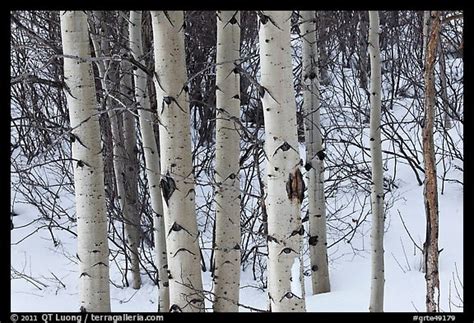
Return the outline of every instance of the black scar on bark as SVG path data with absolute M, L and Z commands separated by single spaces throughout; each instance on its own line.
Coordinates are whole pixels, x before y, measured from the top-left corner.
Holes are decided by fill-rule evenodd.
M 286 189 L 288 197 L 291 201 L 295 200 L 299 203 L 303 203 L 302 202 L 304 198 L 304 194 L 305 186 L 303 178 L 299 168 L 296 168 L 294 171 L 289 173 L 288 179 L 286 183 Z
M 280 299 L 280 303 L 284 298 L 290 299 L 294 297 L 299 298 L 297 299 L 301 299 L 301 298 L 291 292 L 286 292 L 288 293 L 285 293 L 283 297 Z
M 181 308 L 177 304 L 173 304 L 173 306 L 172 304 L 169 310 L 169 312 L 175 313 L 178 312 L 183 312 Z
M 233 24 L 237 23 L 237 20 L 234 15 L 229 21 L 229 23 L 233 25 Z
M 172 101 L 172 97 L 168 96 L 164 96 L 166 97 L 163 97 L 163 101 L 168 105 L 170 105 Z
M 291 145 L 287 144 L 289 143 L 285 141 L 285 142 L 280 145 L 275 151 L 273 155 L 273 156 L 281 149 L 283 151 L 288 151 L 289 149 L 293 149 L 293 150 L 295 149 L 291 147 Z
M 204 301 L 202 299 L 197 298 L 193 299 L 189 302 L 194 305 L 195 304 L 200 304 Z
M 240 246 L 238 243 L 232 248 L 235 250 L 240 250 Z
M 188 193 L 187 192 L 186 197 L 190 195 L 188 194 L 194 193 L 195 193 L 195 191 L 192 187 L 191 189 L 189 189 Z
M 80 168 L 84 167 L 85 163 L 81 160 L 78 160 L 77 163 L 76 168 L 78 167 L 82 167 Z
M 80 307 L 80 312 L 82 313 L 86 313 L 87 311 L 85 307 L 83 306 Z
M 82 272 L 84 273 L 81 273 L 80 277 L 86 276 L 91 277 L 87 272 Z
M 292 252 L 297 253 L 296 251 L 291 248 L 287 247 L 283 249 L 282 250 L 279 254 L 280 255 L 282 253 L 288 254 Z
M 174 222 L 171 228 L 170 232 L 173 231 L 177 231 L 177 232 L 183 229 L 183 227 L 177 223 L 175 222 Z
M 266 90 L 266 88 L 260 85 L 259 90 L 260 99 L 261 98 L 263 98 L 265 94 Z
M 318 243 L 318 236 L 311 236 L 309 239 L 309 245 L 314 246 Z
M 270 235 L 267 235 L 267 241 L 270 242 L 274 242 L 278 244 L 279 244 L 278 240 Z
M 301 235 L 305 234 L 304 233 L 304 226 L 302 225 L 298 230 L 294 230 L 290 235 L 290 237 L 291 237 L 298 234 Z
M 176 184 L 173 178 L 167 174 L 160 182 L 160 186 L 162 190 L 163 197 L 167 205 L 168 206 L 169 206 L 169 202 L 168 202 L 170 198 L 174 192 L 176 188 Z
M 228 178 L 232 179 L 232 180 L 236 178 L 236 174 L 235 173 L 231 173 L 226 179 Z
M 173 256 L 173 258 L 177 256 L 178 253 L 182 251 L 186 251 L 193 255 L 195 255 L 194 253 L 189 250 L 185 248 L 179 248 L 175 253 Z
M 192 234 L 182 226 L 176 222 L 174 222 L 170 229 L 168 233 L 168 235 L 171 234 L 172 231 L 178 232 L 182 230 L 183 230 L 188 233 L 188 234 L 192 236 Z
M 326 155 L 324 152 L 324 149 L 321 150 L 316 153 L 316 157 L 317 156 L 319 160 L 322 160 L 320 161 L 324 160 L 324 159 Z
M 309 211 L 307 211 L 306 214 L 302 220 L 302 223 L 309 221 Z
M 312 271 L 314 272 L 318 270 L 319 269 L 317 265 L 313 265 L 311 268 Z
M 311 162 L 307 162 L 304 167 L 306 171 L 308 171 L 313 168 Z
M 260 20 L 260 22 L 264 25 L 268 22 L 269 18 L 269 17 L 265 15 L 260 12 L 258 13 Z

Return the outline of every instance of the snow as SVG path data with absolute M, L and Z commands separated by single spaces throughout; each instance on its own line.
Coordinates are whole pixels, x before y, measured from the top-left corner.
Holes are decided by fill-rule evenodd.
M 55 238 L 60 242 L 58 246 L 54 247 L 48 227 L 38 221 L 29 227 L 20 227 L 38 218 L 36 209 L 28 205 L 15 205 L 15 212 L 19 214 L 13 218 L 15 229 L 11 231 L 11 266 L 47 286 L 37 284 L 38 288 L 24 279 L 12 279 L 11 284 L 12 290 L 11 297 L 12 311 L 78 311 L 78 288 L 77 283 L 78 269 L 75 263 L 76 241 L 70 233 L 54 231 Z M 425 220 L 423 196 L 423 187 L 417 185 L 408 166 L 399 164 L 399 196 L 388 215 L 385 238 L 385 298 L 384 307 L 387 312 L 425 311 L 425 284 L 424 275 L 421 271 L 421 252 L 415 248 L 396 210 L 399 210 L 405 224 L 416 243 L 421 247 L 424 240 Z M 311 295 L 311 284 L 309 276 L 305 276 L 306 303 L 307 311 L 322 312 L 367 312 L 370 292 L 370 261 L 369 236 L 355 235 L 352 245 L 361 248 L 356 253 L 348 243 L 341 242 L 329 249 L 330 265 L 331 292 L 318 295 Z M 449 303 L 449 297 L 451 293 L 451 301 L 457 304 L 455 286 L 457 274 L 463 280 L 463 191 L 461 186 L 454 182 L 447 182 L 444 195 L 439 194 L 440 218 L 439 248 L 444 250 L 440 253 L 440 276 L 441 310 L 446 311 L 463 311 Z M 111 285 L 111 296 L 112 310 L 116 312 L 156 312 L 157 289 L 146 274 L 142 274 L 143 286 L 137 291 L 130 288 L 121 288 Z M 252 279 L 251 267 L 241 273 L 241 303 L 250 307 L 263 310 L 267 309 L 267 292 Z M 292 269 L 292 292 L 301 296 L 299 280 L 299 260 L 295 259 Z M 115 266 L 111 266 L 111 279 L 117 286 L 121 286 L 121 275 Z M 207 291 L 213 287 L 210 273 L 206 271 L 203 275 L 204 287 Z M 38 232 L 27 237 L 36 227 Z M 210 309 L 211 305 L 208 300 L 205 306 Z M 251 309 L 241 307 L 241 311 L 248 311 Z M 457 288 L 463 290 L 457 281 Z M 305 265 L 309 262 L 306 257 Z

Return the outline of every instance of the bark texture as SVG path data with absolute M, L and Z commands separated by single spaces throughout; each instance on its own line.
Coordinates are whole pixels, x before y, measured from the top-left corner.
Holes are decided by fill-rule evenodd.
M 305 300 L 303 280 L 301 273 L 300 253 L 302 238 L 304 231 L 300 217 L 300 208 L 304 195 L 304 183 L 300 170 L 300 161 L 298 149 L 296 113 L 296 106 L 292 78 L 292 69 L 290 48 L 290 23 L 291 12 L 285 11 L 266 11 L 259 13 L 260 28 L 259 33 L 261 73 L 261 88 L 260 93 L 264 111 L 265 139 L 265 152 L 268 159 L 266 168 L 267 192 L 265 203 L 268 216 L 268 247 L 269 251 L 268 268 L 268 278 L 269 298 L 271 311 L 278 312 L 305 311 Z
M 423 28 L 422 30 L 423 36 L 422 63 L 425 64 L 426 60 L 428 43 L 430 31 L 430 11 L 426 10 L 424 11 L 423 12 Z
M 214 277 L 215 289 L 214 312 L 238 312 L 240 268 L 240 201 L 239 170 L 240 136 L 238 130 L 238 125 L 240 106 L 240 79 L 236 66 L 240 57 L 240 13 L 235 11 L 217 11 L 217 33 L 216 102 L 216 138 L 215 189 L 216 215 L 215 248 L 215 268 Z
M 315 20 L 315 11 L 301 11 L 303 48 L 303 81 L 304 85 L 303 100 L 303 110 L 306 117 L 305 121 L 306 129 L 306 165 L 308 180 L 308 200 L 309 230 L 309 246 L 311 263 L 312 281 L 312 290 L 313 294 L 325 293 L 330 291 L 330 285 L 327 254 L 326 213 L 324 189 L 324 150 L 322 144 L 322 136 L 320 118 L 320 99 L 319 88 L 320 90 L 318 63 L 318 55 L 316 39 Z
M 440 284 L 439 280 L 438 251 L 439 217 L 436 168 L 435 149 L 433 135 L 435 116 L 435 102 L 436 98 L 434 69 L 439 38 L 440 20 L 438 11 L 432 11 L 431 16 L 430 31 L 429 35 L 426 56 L 424 81 L 425 79 L 424 125 L 422 132 L 423 153 L 424 167 L 425 173 L 424 196 L 426 219 L 426 236 L 424 244 L 424 251 L 425 277 L 427 289 L 426 298 L 426 306 L 427 312 L 439 312 Z
M 189 110 L 187 102 L 186 68 L 184 44 L 184 15 L 182 11 L 152 11 L 153 38 L 155 65 L 155 86 L 156 90 L 159 122 L 161 166 L 161 182 L 167 247 L 170 290 L 170 312 L 198 312 L 204 310 L 204 298 L 202 294 L 202 284 L 197 222 L 195 212 L 195 204 L 194 177 L 191 156 L 191 143 Z
M 62 42 L 64 56 L 64 75 L 67 87 L 66 95 L 70 118 L 72 149 L 72 157 L 74 161 L 74 181 L 75 189 L 78 243 L 78 249 L 77 254 L 79 262 L 80 274 L 79 278 L 81 311 L 94 312 L 110 312 L 109 268 L 107 230 L 107 219 L 105 198 L 103 164 L 101 150 L 100 134 L 94 77 L 90 59 L 91 55 L 86 14 L 81 11 L 60 12 Z
M 127 253 L 127 257 L 131 260 L 132 286 L 135 289 L 139 289 L 141 285 L 141 280 L 139 267 L 138 248 L 139 243 L 138 228 L 139 223 L 138 214 L 134 200 L 127 197 L 127 190 L 132 188 L 131 184 L 133 180 L 137 186 L 136 178 L 131 174 L 127 170 L 126 164 L 129 164 L 125 142 L 125 131 L 123 121 L 123 111 L 127 106 L 124 99 L 120 96 L 120 84 L 126 81 L 127 76 L 120 77 L 120 63 L 113 61 L 97 60 L 96 64 L 101 82 L 103 93 L 103 104 L 107 111 L 107 115 L 109 119 L 112 148 L 112 162 L 115 181 L 115 191 L 125 229 L 124 241 L 126 241 Z M 102 11 L 95 11 L 94 16 L 97 21 L 96 23 L 99 27 L 97 34 L 91 35 L 91 39 L 96 57 L 102 57 L 110 55 L 112 50 L 108 40 L 113 31 L 105 22 Z M 136 135 L 134 133 L 128 135 L 130 145 L 130 137 Z
M 384 224 L 384 206 L 383 173 L 381 142 L 381 63 L 379 39 L 379 16 L 378 11 L 369 11 L 369 50 L 371 70 L 370 89 L 370 103 L 371 107 L 370 116 L 370 147 L 372 174 L 371 197 L 372 223 L 371 236 L 372 258 L 371 279 L 370 312 L 382 312 L 384 301 L 384 251 L 383 246 Z
M 147 88 L 147 75 L 145 71 L 140 68 L 136 67 L 133 70 L 135 89 L 135 96 L 138 110 L 140 131 L 142 136 L 147 181 L 150 194 L 151 206 L 153 212 L 154 232 L 155 254 L 155 261 L 158 272 L 158 312 L 167 312 L 169 309 L 169 291 L 166 237 L 164 223 L 162 197 L 160 185 L 160 175 L 161 171 L 160 160 L 157 143 L 153 129 L 153 124 L 156 118 L 153 112 L 151 111 Z M 138 11 L 131 11 L 129 27 L 130 47 L 134 59 L 142 65 L 144 65 L 142 35 L 142 12 Z
M 124 111 L 122 115 L 124 154 L 124 177 L 123 175 L 125 194 L 125 201 L 124 206 L 127 208 L 124 210 L 126 237 L 130 255 L 132 270 L 132 287 L 136 289 L 140 288 L 141 284 L 139 261 L 140 227 L 140 214 L 138 210 L 138 178 L 139 174 L 137 154 L 136 137 L 137 133 L 135 117 L 130 111 Z M 124 93 L 123 101 L 127 109 L 131 110 L 134 104 L 133 100 L 132 70 L 129 62 L 122 61 L 121 65 L 122 67 L 121 92 Z

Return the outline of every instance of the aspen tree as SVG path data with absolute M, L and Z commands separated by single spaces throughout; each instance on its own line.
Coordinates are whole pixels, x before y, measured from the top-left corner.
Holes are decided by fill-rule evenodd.
M 156 90 L 159 122 L 161 169 L 161 183 L 165 225 L 170 293 L 170 312 L 198 312 L 204 310 L 204 299 L 202 293 L 202 283 L 197 223 L 195 211 L 195 199 L 193 167 L 191 157 L 191 143 L 189 110 L 187 101 L 186 68 L 184 40 L 184 13 L 180 11 L 152 11 L 153 38 L 155 65 L 155 86 Z
M 423 10 L 423 27 L 422 29 L 423 37 L 422 60 L 423 64 L 425 63 L 428 43 L 430 30 L 430 12 L 429 10 L 425 10 L 424 12 Z
M 382 312 L 384 301 L 384 253 L 383 244 L 384 222 L 384 203 L 383 180 L 383 172 L 381 142 L 381 63 L 379 39 L 379 15 L 378 11 L 369 11 L 369 51 L 371 72 L 370 81 L 370 147 L 372 174 L 371 195 L 372 224 L 371 235 L 372 264 L 371 273 L 371 286 L 370 305 L 369 310 L 372 312 Z
M 151 110 L 147 87 L 147 75 L 145 71 L 135 66 L 133 70 L 135 89 L 134 89 L 139 119 L 140 130 L 142 137 L 144 155 L 145 159 L 146 175 L 150 194 L 151 206 L 153 213 L 155 256 L 155 261 L 158 272 L 158 312 L 169 312 L 169 286 L 167 269 L 166 236 L 163 213 L 162 196 L 160 186 L 160 172 L 161 174 L 160 160 L 157 143 L 153 129 L 154 115 Z M 142 11 L 131 11 L 130 16 L 129 29 L 130 47 L 133 58 L 139 63 L 144 65 L 142 41 Z
M 436 98 L 434 69 L 439 38 L 440 22 L 439 11 L 432 11 L 430 15 L 430 29 L 425 60 L 425 71 L 424 76 L 425 86 L 424 109 L 424 125 L 422 131 L 422 137 L 424 168 L 425 172 L 424 189 L 424 198 L 426 218 L 426 237 L 423 246 L 425 277 L 427 289 L 426 298 L 426 304 L 427 312 L 438 312 L 440 295 L 438 238 L 439 232 L 439 216 L 437 182 L 435 151 L 433 132 L 435 117 L 435 106 Z
M 136 137 L 136 124 L 134 115 L 130 111 L 126 111 L 122 114 L 123 142 L 125 151 L 124 172 L 125 203 L 126 209 L 124 210 L 125 220 L 125 226 L 127 242 L 130 252 L 133 280 L 132 287 L 136 289 L 140 288 L 141 282 L 139 267 L 139 258 L 138 247 L 140 243 L 140 214 L 138 210 L 138 178 L 139 174 L 137 154 Z M 131 109 L 134 103 L 133 98 L 132 71 L 129 61 L 121 61 L 122 68 L 121 91 L 123 94 L 123 100 L 126 105 L 127 109 Z
M 76 203 L 78 246 L 77 253 L 80 271 L 79 278 L 81 311 L 94 312 L 110 312 L 109 261 L 108 257 L 109 253 L 107 234 L 107 219 L 105 197 L 103 165 L 101 149 L 99 119 L 96 98 L 96 92 L 93 72 L 90 59 L 91 55 L 86 13 L 80 11 L 62 11 L 60 15 L 61 31 L 64 59 L 64 76 L 67 87 L 66 96 L 69 112 L 71 130 L 72 152 L 72 157 L 74 161 L 74 180 Z
M 299 157 L 296 114 L 296 106 L 292 78 L 292 69 L 290 48 L 290 23 L 291 11 L 267 11 L 259 13 L 260 28 L 259 33 L 261 73 L 260 90 L 264 113 L 265 137 L 265 153 L 267 157 L 266 175 L 267 185 L 267 195 L 265 201 L 268 218 L 268 248 L 269 252 L 268 267 L 268 283 L 270 307 L 273 312 L 305 311 L 305 300 L 303 278 L 301 271 L 300 254 L 302 238 L 304 231 L 300 217 L 300 208 L 304 195 L 304 183 L 300 169 L 301 161 Z
M 303 110 L 306 117 L 305 121 L 306 129 L 306 165 L 308 180 L 309 243 L 312 278 L 312 290 L 313 294 L 325 293 L 330 291 L 330 285 L 327 254 L 326 221 L 326 212 L 324 190 L 324 150 L 322 144 L 322 137 L 320 119 L 320 100 L 319 93 L 320 85 L 319 81 L 318 58 L 315 24 L 315 11 L 301 11 L 302 26 L 303 70 L 302 76 L 304 85 L 303 91 Z
M 104 99 L 110 124 L 110 128 L 112 139 L 112 158 L 117 198 L 124 222 L 125 230 L 125 241 L 130 252 L 132 279 L 132 288 L 139 289 L 141 284 L 141 280 L 139 268 L 138 249 L 137 222 L 135 218 L 137 215 L 133 205 L 128 204 L 130 200 L 127 197 L 126 185 L 127 179 L 126 174 L 127 152 L 125 147 L 122 111 L 124 107 L 118 102 L 120 81 L 119 80 L 119 63 L 114 61 L 108 61 L 96 60 L 99 75 L 104 93 Z M 111 50 L 108 38 L 111 32 L 111 28 L 106 24 L 103 12 L 95 10 L 94 15 L 100 24 L 99 33 L 100 39 L 93 35 L 92 42 L 96 57 L 100 57 L 110 55 Z
M 238 312 L 240 268 L 240 196 L 239 175 L 240 167 L 239 163 L 240 139 L 238 125 L 234 120 L 239 120 L 240 100 L 239 96 L 240 90 L 239 75 L 236 66 L 240 57 L 240 13 L 236 11 L 217 11 L 217 18 L 216 103 L 216 132 L 215 193 L 216 210 L 215 251 L 215 271 L 214 275 L 215 289 L 214 312 Z

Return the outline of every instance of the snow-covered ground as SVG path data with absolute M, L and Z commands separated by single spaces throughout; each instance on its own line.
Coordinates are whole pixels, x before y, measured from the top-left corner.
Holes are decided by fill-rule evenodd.
M 21 227 L 38 218 L 36 209 L 28 205 L 16 205 L 15 210 L 18 215 L 13 218 L 15 229 L 11 231 L 11 265 L 19 274 L 12 274 L 11 287 L 11 297 L 12 311 L 78 311 L 78 268 L 75 262 L 76 246 L 74 236 L 69 233 L 53 231 L 55 238 L 60 243 L 54 247 L 48 226 L 43 226 L 36 222 L 32 225 Z M 421 271 L 421 254 L 414 245 L 405 229 L 397 210 L 398 210 L 411 236 L 420 247 L 424 241 L 425 219 L 423 196 L 423 188 L 417 185 L 412 175 L 405 165 L 404 171 L 399 174 L 399 187 L 396 192 L 400 195 L 388 214 L 385 239 L 385 311 L 425 311 L 425 284 L 424 275 Z M 365 245 L 365 249 L 354 253 L 349 245 L 342 242 L 337 245 L 337 251 L 330 250 L 331 293 L 311 296 L 310 276 L 305 277 L 307 300 L 307 310 L 317 312 L 368 311 L 370 288 L 370 259 L 369 236 L 355 235 L 353 245 Z M 461 296 L 463 291 L 460 282 L 463 278 L 463 191 L 461 185 L 447 182 L 443 196 L 439 193 L 440 217 L 440 254 L 441 310 L 446 311 L 463 311 L 454 305 L 462 303 L 457 297 L 456 286 Z M 115 266 L 111 266 L 111 280 L 117 284 L 111 286 L 112 311 L 121 312 L 152 312 L 156 310 L 157 290 L 147 275 L 143 275 L 143 287 L 138 291 L 131 288 L 121 288 L 121 275 Z M 252 278 L 252 273 L 248 270 L 242 273 L 241 286 L 241 303 L 253 308 L 266 309 L 267 305 L 266 293 Z M 210 275 L 207 271 L 203 276 L 205 290 L 213 287 Z M 39 231 L 29 236 L 35 226 Z M 27 275 L 23 278 L 19 278 L 20 273 Z M 241 308 L 241 311 L 249 311 L 249 308 Z

